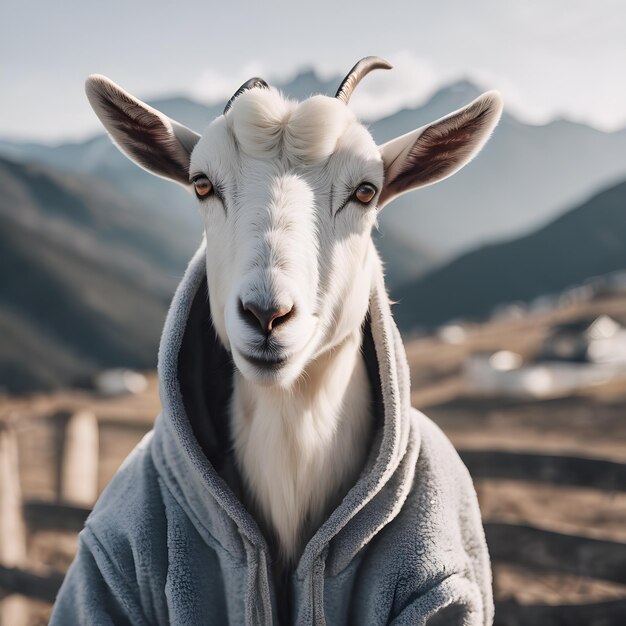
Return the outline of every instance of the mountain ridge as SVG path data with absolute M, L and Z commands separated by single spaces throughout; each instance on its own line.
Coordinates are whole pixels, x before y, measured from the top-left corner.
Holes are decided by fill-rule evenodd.
M 501 122 L 484 149 L 472 163 L 448 180 L 400 197 L 382 211 L 380 219 L 381 231 L 388 237 L 401 240 L 409 246 L 406 254 L 396 254 L 389 264 L 389 280 L 395 286 L 482 244 L 511 238 L 531 231 L 561 214 L 597 190 L 626 175 L 626 130 L 610 133 L 568 120 L 557 120 L 541 126 L 529 126 L 505 112 Z M 157 220 L 176 212 L 185 233 L 196 233 L 202 228 L 193 198 L 177 185 L 152 176 L 128 161 L 103 133 L 83 143 L 72 143 L 51 148 L 31 143 L 20 145 L 0 141 L 0 152 L 22 162 L 33 160 L 70 171 L 97 176 L 123 190 L 137 202 L 153 207 Z M 470 80 L 458 80 L 439 90 L 416 108 L 407 108 L 367 124 L 376 141 L 380 143 L 414 129 L 468 103 L 481 92 Z M 198 129 L 221 111 L 224 103 L 215 103 L 212 110 L 200 104 L 170 95 L 164 99 L 152 99 L 150 103 L 180 121 Z M 313 92 L 334 92 L 338 78 L 322 79 L 312 70 L 277 84 L 287 95 L 302 97 Z M 418 262 L 409 257 L 412 249 L 422 256 Z M 191 114 L 202 117 L 201 123 L 192 124 Z M 185 102 L 186 111 L 178 110 L 181 102 Z M 435 255 L 424 254 L 426 248 Z
M 626 268 L 626 181 L 622 181 L 595 195 L 542 228 L 511 241 L 486 245 L 462 256 L 421 278 L 395 290 L 392 295 L 399 303 L 394 310 L 396 321 L 403 330 L 436 326 L 454 319 L 484 319 L 497 305 L 520 301 L 527 302 L 539 296 L 555 294 L 595 276 L 600 276 Z

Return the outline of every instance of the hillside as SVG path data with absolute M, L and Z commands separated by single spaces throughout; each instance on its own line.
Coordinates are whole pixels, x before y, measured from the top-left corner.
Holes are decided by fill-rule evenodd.
M 598 194 L 545 227 L 529 235 L 503 243 L 486 246 L 462 256 L 447 265 L 418 280 L 396 290 L 392 295 L 401 302 L 394 308 L 396 319 L 404 331 L 420 326 L 435 326 L 451 319 L 464 318 L 477 319 L 485 317 L 498 304 L 516 301 L 528 301 L 542 294 L 558 293 L 569 286 L 581 283 L 587 278 L 626 268 L 626 181 Z
M 142 368 L 155 366 L 158 339 L 168 302 L 197 241 L 183 241 L 172 229 L 173 223 L 159 223 L 149 210 L 118 194 L 102 181 L 56 172 L 44 166 L 23 165 L 0 159 L 0 282 L 0 336 L 0 388 L 19 391 L 85 382 L 97 369 L 122 365 Z
M 383 225 L 378 229 L 374 229 L 372 235 L 384 265 L 386 286 L 390 289 L 394 289 L 413 280 L 417 277 L 426 274 L 432 266 L 441 261 L 440 256 L 437 252 L 413 241 L 410 236 L 404 237 L 399 233 L 393 232 Z

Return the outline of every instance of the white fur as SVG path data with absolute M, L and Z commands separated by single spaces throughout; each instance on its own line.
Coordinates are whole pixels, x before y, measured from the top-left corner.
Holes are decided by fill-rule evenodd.
M 353 202 L 341 207 L 363 180 L 382 187 L 383 169 L 377 146 L 343 103 L 320 96 L 296 105 L 265 89 L 241 94 L 226 117 L 217 120 L 207 131 L 192 154 L 190 172 L 206 172 L 214 183 L 223 186 L 223 202 L 215 197 L 203 205 L 207 243 L 207 273 L 215 329 L 232 353 L 237 369 L 233 407 L 234 443 L 237 459 L 251 498 L 279 539 L 282 558 L 288 563 L 296 558 L 305 540 L 319 525 L 356 477 L 361 467 L 370 425 L 370 391 L 360 351 L 362 321 L 367 309 L 370 286 L 372 248 L 370 233 L 376 217 L 376 206 L 364 207 Z M 238 299 L 296 305 L 296 316 L 275 331 L 291 360 L 277 375 L 260 372 L 241 355 L 253 352 L 258 336 L 238 315 Z
M 232 416 L 235 456 L 247 488 L 249 504 L 256 507 L 278 540 L 282 564 L 293 564 L 305 543 L 356 480 L 363 463 L 371 428 L 371 394 L 361 352 L 361 328 L 367 309 L 376 252 L 370 236 L 377 214 L 377 198 L 366 207 L 350 198 L 364 181 L 375 186 L 384 200 L 408 190 L 398 176 L 411 170 L 411 155 L 424 157 L 420 139 L 423 128 L 379 148 L 346 105 L 336 99 L 317 95 L 301 103 L 288 100 L 274 90 L 256 88 L 237 96 L 229 112 L 214 121 L 195 144 L 197 135 L 146 107 L 145 115 L 140 109 L 144 105 L 104 78 L 88 79 L 87 91 L 96 111 L 123 151 L 149 170 L 179 181 L 186 176 L 206 175 L 218 192 L 201 203 L 207 243 L 206 266 L 214 328 L 236 363 Z M 474 156 L 497 121 L 502 106 L 494 93 L 434 125 L 424 149 L 432 149 L 440 164 L 450 157 L 450 167 L 442 169 L 446 177 Z M 271 333 L 286 363 L 275 370 L 261 369 L 245 358 L 263 356 L 264 336 L 241 316 L 244 301 L 268 308 L 273 304 L 294 314 Z M 150 146 L 136 146 L 110 118 L 110 110 L 126 115 L 125 124 L 149 115 L 161 122 Z M 188 167 L 165 173 L 160 157 L 163 150 L 178 160 L 182 149 L 194 144 Z M 467 130 L 474 114 L 484 113 L 481 128 Z M 458 140 L 451 151 L 446 142 L 455 132 Z M 119 97 L 119 107 L 102 106 Z M 125 110 L 132 105 L 132 117 Z
M 280 541 L 282 561 L 290 562 L 303 549 L 303 541 L 312 534 L 326 518 L 330 507 L 334 508 L 352 485 L 363 463 L 366 452 L 365 442 L 370 430 L 370 396 L 367 375 L 359 351 L 360 333 L 356 332 L 333 352 L 328 352 L 307 368 L 306 378 L 289 393 L 281 394 L 270 388 L 260 388 L 239 374 L 236 379 L 233 409 L 235 452 L 256 505 L 275 530 Z
M 277 91 L 268 89 L 258 89 L 245 92 L 238 97 L 227 117 L 228 123 L 242 151 L 251 156 L 263 159 L 279 157 L 282 149 L 291 160 L 311 164 L 327 159 L 333 152 L 338 141 L 349 123 L 355 123 L 354 115 L 339 100 L 322 96 L 314 96 L 301 103 L 293 102 L 282 97 Z

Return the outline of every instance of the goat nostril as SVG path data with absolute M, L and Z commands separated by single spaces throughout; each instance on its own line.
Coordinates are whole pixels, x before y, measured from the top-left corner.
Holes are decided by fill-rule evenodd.
M 255 326 L 259 323 L 259 319 L 256 313 L 253 305 L 245 305 L 240 299 L 239 304 L 239 312 L 244 321 L 246 321 L 250 326 Z
M 270 334 L 275 327 L 284 323 L 293 315 L 294 307 L 284 308 L 275 308 L 268 310 L 257 306 L 251 303 L 244 303 L 240 301 L 240 313 L 243 319 L 252 325 L 259 325 L 264 333 Z
M 292 306 L 287 309 L 287 308 L 277 311 L 270 320 L 269 325 L 269 329 L 270 331 L 274 328 L 288 321 L 293 315 L 294 307 Z

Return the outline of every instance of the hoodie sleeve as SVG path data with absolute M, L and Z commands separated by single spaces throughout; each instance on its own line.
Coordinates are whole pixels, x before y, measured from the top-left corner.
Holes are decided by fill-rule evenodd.
M 448 577 L 424 594 L 414 599 L 390 622 L 390 626 L 490 626 L 492 622 L 492 607 L 482 607 L 480 590 L 476 584 L 463 576 L 456 574 Z
M 82 626 L 88 624 L 107 626 L 148 625 L 131 589 L 95 537 L 87 528 L 81 532 L 78 552 L 68 572 L 57 596 L 49 626 Z

